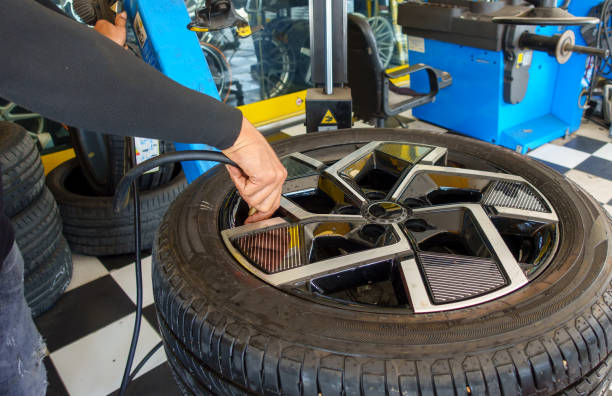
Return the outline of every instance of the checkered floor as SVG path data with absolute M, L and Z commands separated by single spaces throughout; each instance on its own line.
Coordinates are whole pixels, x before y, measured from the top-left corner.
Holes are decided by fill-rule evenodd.
M 99 258 L 74 255 L 74 276 L 68 290 L 55 306 L 35 321 L 47 343 L 49 354 L 45 361 L 48 372 L 48 395 L 105 395 L 115 393 L 120 384 L 132 332 L 136 298 L 133 256 L 126 256 Z M 528 154 L 564 174 L 590 193 L 612 214 L 612 140 L 608 136 L 608 131 L 586 121 L 582 128 L 568 139 L 560 139 L 545 145 Z M 170 396 L 179 394 L 166 361 L 166 357 L 162 348 L 154 355 L 130 386 L 128 393 L 132 395 L 159 395 Z M 153 302 L 151 282 L 151 261 L 150 256 L 143 261 L 144 295 L 144 316 L 136 358 L 136 363 L 154 346 L 160 341 Z M 285 135 L 293 135 L 305 132 L 303 125 L 283 130 Z M 410 128 L 437 128 L 417 121 L 410 124 Z M 359 123 L 356 127 L 367 126 Z

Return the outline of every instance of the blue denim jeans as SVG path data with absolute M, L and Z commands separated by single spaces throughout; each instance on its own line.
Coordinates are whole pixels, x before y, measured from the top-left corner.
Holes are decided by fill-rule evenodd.
M 45 395 L 47 386 L 46 371 L 42 360 L 46 353 L 46 347 L 32 319 L 30 310 L 24 297 L 24 272 L 23 259 L 17 245 L 15 244 L 6 259 L 0 265 L 0 395 L 31 396 Z

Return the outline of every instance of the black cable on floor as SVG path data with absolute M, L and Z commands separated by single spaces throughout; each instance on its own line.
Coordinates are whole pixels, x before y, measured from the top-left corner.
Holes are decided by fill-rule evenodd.
M 167 153 L 157 156 L 131 168 L 120 181 L 116 189 L 113 205 L 116 212 L 120 212 L 123 206 L 128 204 L 128 195 L 131 185 L 133 194 L 134 208 L 135 262 L 137 303 L 136 315 L 131 343 L 121 384 L 119 395 L 124 396 L 129 383 L 144 365 L 162 345 L 160 341 L 140 362 L 132 373 L 131 370 L 138 341 L 142 318 L 142 275 L 141 252 L 140 205 L 138 187 L 136 182 L 140 176 L 147 171 L 169 163 L 196 160 L 200 160 L 224 163 L 238 167 L 235 163 L 220 152 L 205 150 L 192 150 Z M 131 139 L 131 153 L 135 152 L 133 139 Z M 132 165 L 136 162 L 132 159 Z
M 135 264 L 136 286 L 136 298 L 137 302 L 136 307 L 136 315 L 133 332 L 132 339 L 119 393 L 120 396 L 125 395 L 130 378 L 130 374 L 138 341 L 142 318 L 142 276 L 141 253 L 140 217 L 140 206 L 138 184 L 133 182 L 132 188 L 134 205 L 134 226 L 135 248 Z M 132 157 L 135 152 L 133 137 L 131 140 L 131 149 Z M 132 158 L 132 165 L 135 163 L 135 158 Z
M 140 370 L 153 355 L 162 347 L 163 343 L 161 340 L 157 345 L 153 347 L 134 369 L 130 375 L 129 378 L 128 382 L 131 382 L 135 377 Z

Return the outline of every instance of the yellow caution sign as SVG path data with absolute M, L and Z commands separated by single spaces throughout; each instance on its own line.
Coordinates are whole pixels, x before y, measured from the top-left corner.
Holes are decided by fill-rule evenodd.
M 327 110 L 321 122 L 321 124 L 337 124 L 337 122 L 330 110 Z

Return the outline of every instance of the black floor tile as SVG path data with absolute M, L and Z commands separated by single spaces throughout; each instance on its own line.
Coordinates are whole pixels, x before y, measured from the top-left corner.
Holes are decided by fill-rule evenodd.
M 110 256 L 102 256 L 98 258 L 106 268 L 109 272 L 110 271 L 124 267 L 135 262 L 135 254 L 130 254 Z M 141 259 L 143 259 L 151 255 L 151 251 L 147 250 L 142 252 Z
M 49 351 L 53 352 L 64 346 L 105 326 L 135 311 L 135 306 L 129 298 L 112 278 L 108 275 L 70 291 L 63 295 L 56 305 L 50 310 L 38 317 L 35 322 L 40 332 L 46 341 Z
M 610 180 L 612 180 L 612 161 L 592 156 L 586 160 L 579 164 L 575 169 L 603 178 Z
M 601 141 L 582 136 L 578 136 L 573 139 L 564 145 L 566 147 L 572 148 L 580 151 L 589 153 L 593 153 L 606 144 L 606 142 Z
M 163 363 L 144 374 L 130 383 L 127 389 L 126 395 L 137 396 L 135 395 L 160 396 L 168 396 L 181 395 L 177 385 L 172 375 L 171 370 L 167 363 Z M 118 390 L 109 395 L 115 396 L 119 394 Z
M 47 380 L 48 384 L 47 391 L 47 396 L 68 396 L 69 394 L 62 381 L 59 375 L 50 358 L 47 356 L 44 360 L 45 367 L 47 371 Z
M 149 323 L 158 333 L 159 335 L 159 327 L 156 312 L 155 304 L 150 304 L 150 305 L 144 308 L 143 309 L 143 315 L 145 318 Z
M 557 164 L 551 163 L 547 161 L 542 160 L 535 158 L 533 158 L 540 162 L 557 171 L 562 174 L 563 174 L 569 170 L 570 169 Z

